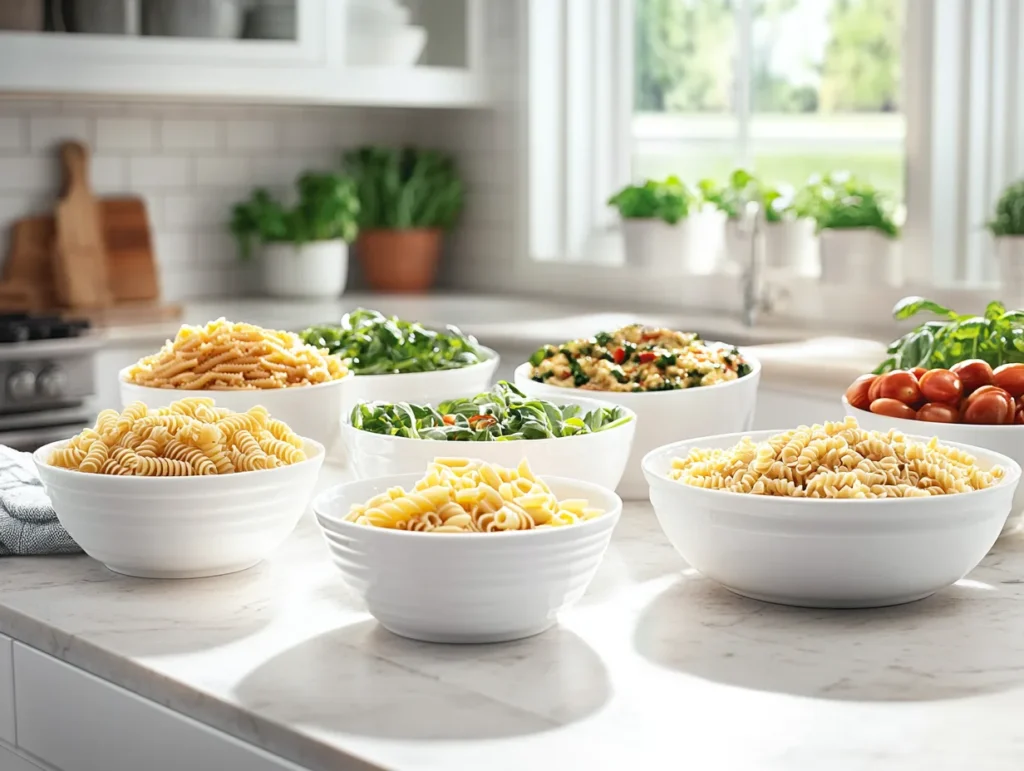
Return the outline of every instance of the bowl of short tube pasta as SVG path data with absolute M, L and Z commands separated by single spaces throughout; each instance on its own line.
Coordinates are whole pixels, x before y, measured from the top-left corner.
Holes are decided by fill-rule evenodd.
M 863 430 L 852 416 L 844 421 L 789 430 L 724 435 L 670 444 L 649 453 L 642 461 L 656 515 L 670 542 L 693 568 L 737 594 L 777 603 L 815 607 L 876 607 L 919 600 L 958 581 L 977 566 L 996 540 L 1008 516 L 1022 470 L 1014 460 L 993 451 L 890 430 L 884 432 Z
M 341 416 L 351 407 L 349 390 L 354 376 L 343 360 L 304 342 L 293 333 L 228 321 L 222 318 L 201 326 L 186 325 L 158 351 L 119 373 L 122 407 L 140 401 L 153 408 L 165 407 L 183 398 L 212 397 L 218 406 L 240 412 L 260 405 L 289 425 L 294 432 L 330 447 L 338 440 Z
M 621 500 L 609 489 L 572 479 L 536 476 L 525 461 L 514 467 L 503 467 L 470 458 L 437 458 L 422 471 L 343 484 L 320 494 L 312 505 L 333 559 L 348 587 L 364 600 L 368 609 L 383 626 L 397 635 L 430 642 L 479 643 L 513 640 L 540 633 L 556 623 L 558 614 L 583 596 L 604 555 L 621 512 Z
M 35 465 L 60 522 L 85 552 L 117 573 L 150 578 L 190 578 L 217 575 L 243 570 L 258 563 L 290 534 L 308 504 L 324 455 L 324 446 L 298 434 L 259 405 L 241 413 L 216 406 L 211 398 L 187 398 L 158 409 L 134 402 L 122 411 L 104 410 L 94 425 L 68 440 L 48 444 L 34 452 Z

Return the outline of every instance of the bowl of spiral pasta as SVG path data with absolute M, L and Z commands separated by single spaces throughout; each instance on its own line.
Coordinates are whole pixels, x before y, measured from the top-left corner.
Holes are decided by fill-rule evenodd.
M 117 573 L 148 578 L 196 578 L 241 571 L 258 563 L 290 534 L 308 504 L 326 450 L 319 442 L 297 435 L 290 426 L 259 406 L 238 413 L 215 405 L 212 398 L 198 397 L 177 400 L 165 407 L 151 408 L 139 401 L 121 411 L 103 410 L 94 425 L 69 439 L 42 446 L 34 454 L 35 465 L 60 522 L 86 553 Z
M 370 613 L 390 632 L 421 641 L 448 643 L 483 643 L 513 640 L 538 634 L 555 625 L 559 613 L 573 605 L 585 592 L 601 562 L 621 513 L 621 500 L 607 488 L 573 479 L 536 475 L 525 460 L 514 466 L 501 466 L 462 456 L 433 459 L 422 471 L 343 484 L 321 493 L 312 505 L 333 559 L 348 587 L 364 601 Z
M 221 318 L 201 326 L 183 325 L 173 340 L 168 340 L 162 349 L 119 372 L 122 407 L 139 401 L 154 408 L 167 406 L 183 398 L 211 397 L 218 405 L 238 412 L 262 405 L 299 435 L 311 438 L 329 447 L 339 439 L 341 417 L 352 403 L 353 396 L 349 391 L 354 375 L 341 359 L 303 341 L 293 333 L 234 322 Z
M 637 416 L 637 426 L 632 451 L 617 492 L 627 499 L 646 499 L 648 488 L 641 469 L 641 459 L 652 449 L 675 440 L 751 429 L 753 421 L 761 365 L 753 357 L 728 344 L 703 341 L 697 334 L 634 324 L 609 332 L 600 332 L 591 337 L 543 347 L 515 370 L 514 384 L 529 396 L 546 399 L 574 393 L 631 409 Z
M 989 450 L 891 430 L 885 432 L 865 430 L 850 416 L 845 421 L 786 430 L 724 435 L 674 443 L 650 452 L 642 461 L 652 503 L 666 536 L 690 566 L 735 593 L 755 599 L 796 606 L 839 608 L 888 606 L 922 599 L 960 580 L 978 565 L 1001 533 L 1022 469 L 1012 458 Z
M 361 478 L 416 472 L 436 457 L 466 452 L 483 461 L 513 467 L 525 457 L 537 474 L 574 478 L 614 489 L 623 475 L 636 427 L 636 415 L 626 407 L 572 396 L 557 396 L 549 400 L 526 396 L 515 386 L 502 380 L 488 391 L 472 396 L 443 401 L 435 406 L 418 403 L 363 402 L 355 406 L 343 424 L 343 438 L 352 455 L 355 472 Z

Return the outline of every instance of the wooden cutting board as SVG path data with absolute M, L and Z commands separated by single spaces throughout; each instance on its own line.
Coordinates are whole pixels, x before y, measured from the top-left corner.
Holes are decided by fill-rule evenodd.
M 114 198 L 100 200 L 101 219 L 103 224 L 103 234 L 106 246 L 109 287 L 115 302 L 153 301 L 159 298 L 159 282 L 145 201 L 140 198 Z
M 56 305 L 53 278 L 53 255 L 56 233 L 54 217 L 50 216 L 36 216 L 17 221 L 12 226 L 10 252 L 4 265 L 3 282 L 6 290 L 4 298 L 12 301 L 2 303 L 3 307 L 9 309 L 22 304 L 12 300 L 19 290 L 27 287 L 28 307 L 18 309 L 40 311 Z
M 72 308 L 101 308 L 111 305 L 112 297 L 108 282 L 107 256 L 99 205 L 89 185 L 88 170 L 88 150 L 82 143 L 67 142 L 62 145 L 61 156 L 65 174 L 65 189 L 56 209 L 56 247 L 54 251 L 54 285 L 58 301 L 62 306 Z

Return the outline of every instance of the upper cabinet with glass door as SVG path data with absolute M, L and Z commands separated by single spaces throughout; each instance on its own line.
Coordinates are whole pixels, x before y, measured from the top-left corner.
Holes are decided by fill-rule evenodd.
M 482 60 L 485 0 L 1 0 L 0 5 L 0 92 L 169 97 L 248 101 L 397 106 L 457 107 L 487 104 L 487 91 Z

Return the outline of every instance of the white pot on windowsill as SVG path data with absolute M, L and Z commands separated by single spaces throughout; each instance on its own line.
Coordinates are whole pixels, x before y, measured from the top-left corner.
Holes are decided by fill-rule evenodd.
M 724 223 L 724 254 L 725 262 L 733 265 L 744 266 L 749 264 L 751 256 L 751 234 L 739 218 L 727 218 Z M 758 239 L 763 243 L 763 236 Z
M 874 228 L 822 229 L 819 238 L 819 253 L 821 265 L 821 282 L 825 284 L 864 287 L 876 287 L 881 283 L 896 286 L 902 285 L 902 271 L 894 240 Z
M 263 245 L 261 253 L 262 284 L 265 294 L 275 297 L 302 298 L 334 298 L 341 295 L 346 286 L 348 263 L 348 245 L 343 239 L 302 243 L 268 243 Z
M 691 217 L 674 224 L 670 224 L 660 219 L 623 218 L 621 222 L 625 249 L 625 262 L 627 266 L 673 273 L 681 273 L 691 268 L 695 260 L 699 261 L 699 253 L 695 246 L 695 229 Z
M 817 254 L 817 239 L 815 233 L 815 222 L 808 218 L 798 218 L 764 223 L 763 229 L 766 267 L 791 270 L 801 275 L 817 276 L 820 272 Z
M 1001 285 L 1004 296 L 1004 302 L 1015 304 L 1024 302 L 1024 236 L 1003 235 L 995 237 L 995 246 Z

